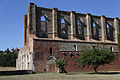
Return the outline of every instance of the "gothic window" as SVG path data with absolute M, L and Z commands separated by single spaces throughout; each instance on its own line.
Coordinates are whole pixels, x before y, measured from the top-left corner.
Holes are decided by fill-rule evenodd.
M 111 51 L 113 51 L 113 47 L 111 45 L 110 50 Z
M 80 39 L 84 39 L 84 25 L 82 21 L 83 20 L 77 19 L 76 24 L 76 37 Z
M 99 40 L 99 28 L 98 24 L 94 21 L 92 23 L 92 38 L 98 40 Z
M 106 30 L 107 40 L 113 40 L 113 31 L 114 31 L 113 27 L 109 24 L 107 22 L 106 26 Z
M 67 33 L 65 27 L 66 29 L 65 24 L 65 20 L 63 19 L 61 19 L 61 32 L 62 34 L 66 34 Z
M 50 47 L 50 55 L 53 55 L 52 47 Z
M 60 28 L 59 33 L 59 37 L 65 39 L 69 38 L 68 37 L 68 28 L 67 23 L 63 17 L 60 21 L 60 26 L 59 30 Z
M 41 16 L 40 21 L 40 30 L 41 34 L 40 34 L 42 38 L 46 38 L 47 36 L 47 24 L 45 16 Z

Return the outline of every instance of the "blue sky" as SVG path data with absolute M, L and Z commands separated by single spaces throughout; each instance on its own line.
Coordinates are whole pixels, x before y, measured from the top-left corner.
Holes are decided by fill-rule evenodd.
M 29 1 L 30 2 L 32 2 L 36 4 L 37 6 L 49 8 L 58 8 L 59 10 L 74 11 L 81 13 L 90 13 L 94 15 L 104 15 L 108 17 L 120 17 L 120 0 L 0 0 L 0 50 L 5 50 L 7 48 L 22 48 L 23 46 L 23 24 L 24 14 L 27 14 L 28 10 Z

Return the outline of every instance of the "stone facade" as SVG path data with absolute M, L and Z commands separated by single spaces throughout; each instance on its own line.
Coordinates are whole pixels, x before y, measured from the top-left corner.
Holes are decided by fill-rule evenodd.
M 16 69 L 19 70 L 32 70 L 36 72 L 55 72 L 57 69 L 54 64 L 54 60 L 64 56 L 67 61 L 68 66 L 66 64 L 65 69 L 69 72 L 91 71 L 92 71 L 92 69 L 87 67 L 87 65 L 85 69 L 79 68 L 76 66 L 75 59 L 77 59 L 82 50 L 91 48 L 92 46 L 97 45 L 103 46 L 111 50 L 116 56 L 116 60 L 109 65 L 101 66 L 97 69 L 100 70 L 120 70 L 120 62 L 118 59 L 117 37 L 117 33 L 120 32 L 120 22 L 118 18 L 113 18 L 105 17 L 104 15 L 100 16 L 91 15 L 90 13 L 86 14 L 77 13 L 74 11 L 63 11 L 59 10 L 56 8 L 50 9 L 41 7 L 37 7 L 34 3 L 30 3 L 29 6 L 28 13 L 29 14 L 24 16 L 24 44 L 23 48 L 19 51 L 18 58 L 16 61 Z

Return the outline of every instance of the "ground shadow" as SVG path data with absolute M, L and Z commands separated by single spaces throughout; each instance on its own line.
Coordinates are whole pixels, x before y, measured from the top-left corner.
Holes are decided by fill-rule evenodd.
M 112 75 L 116 74 L 120 74 L 120 72 L 98 72 L 97 74 L 99 74 L 110 75 L 111 74 Z M 87 73 L 90 74 L 95 74 L 97 73 L 91 72 L 93 73 Z
M 31 70 L 17 70 L 13 71 L 0 71 L 0 76 L 5 76 L 18 75 L 25 75 L 29 74 L 33 74 L 35 73 Z

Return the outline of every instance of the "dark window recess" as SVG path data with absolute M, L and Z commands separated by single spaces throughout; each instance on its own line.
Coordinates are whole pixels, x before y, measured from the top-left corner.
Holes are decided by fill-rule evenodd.
M 99 40 L 99 25 L 94 21 L 92 21 L 92 30 L 91 28 L 92 32 L 92 38 L 96 40 Z
M 78 46 L 76 45 L 74 45 L 74 51 L 78 51 L 78 48 L 77 50 Z
M 75 55 L 73 53 L 70 53 L 70 58 L 71 58 Z
M 85 26 L 83 22 L 81 21 L 83 20 L 77 19 L 76 22 L 76 37 L 82 40 L 84 40 L 84 26 Z
M 113 47 L 111 45 L 110 50 L 111 51 L 113 51 Z
M 113 35 L 114 31 L 114 28 L 112 27 L 113 26 L 108 23 L 106 23 L 106 30 L 107 40 L 108 40 L 114 41 Z
M 51 46 L 50 49 L 50 55 L 53 55 L 52 48 Z

